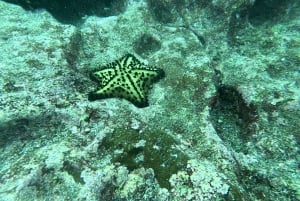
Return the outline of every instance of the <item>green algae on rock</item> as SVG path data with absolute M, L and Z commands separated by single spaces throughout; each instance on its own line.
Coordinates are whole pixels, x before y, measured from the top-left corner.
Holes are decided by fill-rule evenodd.
M 139 168 L 152 168 L 156 178 L 161 187 L 170 188 L 169 180 L 172 175 L 185 168 L 187 164 L 188 156 L 178 149 L 176 140 L 171 136 L 159 130 L 147 130 L 141 133 L 139 131 L 132 129 L 118 129 L 110 136 L 106 136 L 103 141 L 103 146 L 101 146 L 99 152 L 105 154 L 110 153 L 114 153 L 112 157 L 112 162 L 119 163 L 127 167 L 129 171 L 132 171 Z
M 139 61 L 133 54 L 127 54 L 120 59 L 108 64 L 96 71 L 91 73 L 91 79 L 95 81 L 99 84 L 99 89 L 89 94 L 89 100 L 92 101 L 99 99 L 110 98 L 123 98 L 131 102 L 138 107 L 144 107 L 148 106 L 147 94 L 152 84 L 165 76 L 164 70 L 157 68 L 149 67 Z

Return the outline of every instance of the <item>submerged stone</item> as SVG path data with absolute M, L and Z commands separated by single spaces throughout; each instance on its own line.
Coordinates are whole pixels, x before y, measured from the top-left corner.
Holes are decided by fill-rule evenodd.
M 125 166 L 131 171 L 141 167 L 154 169 L 155 178 L 156 178 L 161 187 L 170 188 L 169 180 L 172 174 L 175 174 L 186 167 L 188 156 L 176 147 L 177 143 L 173 137 L 159 130 L 149 130 L 139 133 L 139 131 L 131 129 L 126 130 L 121 129 L 114 131 L 113 135 L 106 136 L 103 142 L 103 146 L 101 146 L 99 152 L 103 154 L 110 153 L 114 153 L 111 160 L 115 163 L 120 163 Z

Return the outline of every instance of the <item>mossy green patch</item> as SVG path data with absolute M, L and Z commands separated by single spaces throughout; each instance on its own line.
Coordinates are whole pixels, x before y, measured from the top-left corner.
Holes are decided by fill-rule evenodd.
M 141 132 L 131 129 L 117 129 L 112 135 L 108 135 L 104 140 L 102 145 L 99 151 L 104 154 L 113 153 L 112 162 L 118 162 L 127 167 L 131 171 L 137 168 L 143 167 L 146 168 L 151 168 L 154 170 L 155 176 L 161 187 L 170 188 L 169 179 L 171 175 L 176 173 L 186 167 L 188 156 L 178 149 L 177 143 L 172 136 L 158 130 L 148 130 Z

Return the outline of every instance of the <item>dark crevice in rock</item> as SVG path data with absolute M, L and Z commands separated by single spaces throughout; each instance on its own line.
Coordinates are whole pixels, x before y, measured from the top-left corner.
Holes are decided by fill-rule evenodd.
M 239 33 L 240 35 L 242 31 L 243 32 L 248 25 L 248 19 L 249 13 L 248 9 L 244 8 L 242 8 L 237 11 L 232 13 L 230 17 L 229 25 L 227 33 L 228 43 L 232 46 L 241 44 L 244 41 L 239 40 Z
M 50 133 L 59 128 L 63 129 L 64 126 L 57 116 L 59 114 L 52 112 L 34 116 L 29 116 L 16 118 L 6 122 L 0 122 L 0 146 L 2 147 L 10 143 L 15 140 L 24 141 L 28 141 L 40 138 L 45 133 Z M 43 136 L 45 141 L 45 137 L 52 137 L 50 136 Z
M 72 24 L 77 24 L 82 22 L 82 18 L 86 15 L 107 16 L 117 15 L 125 10 L 128 0 L 100 0 L 102 1 L 94 0 L 50 0 L 52 1 L 46 0 L 4 0 L 4 1 L 22 6 L 24 9 L 29 10 L 44 9 L 48 11 L 54 17 L 59 21 L 63 23 Z
M 82 177 L 81 178 L 82 166 L 81 168 L 79 164 L 74 164 L 74 162 L 68 161 L 64 161 L 64 170 L 65 170 L 71 175 L 72 175 L 73 178 L 75 182 L 79 183 L 84 184 L 84 181 Z
M 161 44 L 160 40 L 156 37 L 150 34 L 146 33 L 144 34 L 143 34 L 135 41 L 133 45 L 134 45 L 134 49 L 136 53 L 143 56 L 147 56 L 148 54 L 152 54 L 157 51 L 161 48 Z
M 253 6 L 249 11 L 249 19 L 252 24 L 256 24 L 258 25 L 267 21 L 277 21 L 283 19 L 283 16 L 287 14 L 287 10 L 289 10 L 292 5 L 297 1 L 293 0 L 284 0 L 286 1 L 278 0 L 256 0 Z
M 79 59 L 79 52 L 82 47 L 83 40 L 82 37 L 80 30 L 78 30 L 71 36 L 70 41 L 70 43 L 64 48 L 63 49 L 64 55 L 66 59 L 66 60 L 69 65 L 73 70 L 78 71 L 76 68 L 78 57 Z
M 254 124 L 258 118 L 257 110 L 255 105 L 251 103 L 247 104 L 243 98 L 241 93 L 233 86 L 225 86 L 223 85 L 217 88 L 217 95 L 212 103 L 211 108 L 210 115 L 212 123 L 218 134 L 223 141 L 231 146 L 235 151 L 239 151 L 246 152 L 244 145 L 255 131 Z

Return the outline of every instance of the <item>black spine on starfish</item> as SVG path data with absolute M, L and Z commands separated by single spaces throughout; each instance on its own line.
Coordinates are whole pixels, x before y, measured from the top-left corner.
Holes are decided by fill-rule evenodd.
M 149 105 L 148 102 L 147 94 L 153 83 L 164 77 L 165 75 L 164 71 L 161 69 L 147 66 L 139 61 L 133 54 L 128 54 L 120 59 L 108 64 L 97 71 L 91 73 L 90 76 L 93 81 L 97 82 L 99 88 L 95 91 L 90 93 L 88 98 L 91 102 L 98 99 L 111 98 L 123 98 L 131 102 L 138 107 L 145 107 Z

